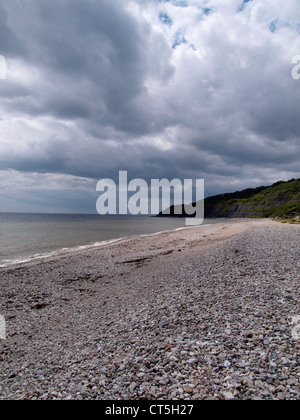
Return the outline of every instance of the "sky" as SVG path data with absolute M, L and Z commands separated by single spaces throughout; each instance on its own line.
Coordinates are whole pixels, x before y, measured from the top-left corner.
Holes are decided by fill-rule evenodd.
M 300 0 L 137 0 L 0 0 L 0 55 L 6 60 L 6 80 L 0 80 L 0 211 L 82 213 L 96 213 L 96 183 L 103 178 L 117 180 L 119 171 L 128 171 L 128 179 L 139 178 L 149 181 L 154 178 L 205 179 L 205 196 L 234 191 L 300 177 L 300 80 L 292 77 L 293 57 L 300 54 Z

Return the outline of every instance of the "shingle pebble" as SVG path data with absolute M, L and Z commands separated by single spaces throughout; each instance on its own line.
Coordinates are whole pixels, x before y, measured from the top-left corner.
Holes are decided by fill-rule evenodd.
M 300 315 L 299 294 L 299 248 L 300 230 L 298 226 L 281 225 L 271 221 L 241 221 L 241 222 L 190 229 L 148 238 L 136 238 L 96 250 L 1 270 L 0 275 L 1 288 L 0 311 L 7 321 L 7 340 L 0 340 L 0 399 L 58 400 L 125 399 L 248 400 L 296 400 L 300 398 L 299 341 L 292 334 L 292 318 Z M 165 252 L 180 247 L 181 253 Z

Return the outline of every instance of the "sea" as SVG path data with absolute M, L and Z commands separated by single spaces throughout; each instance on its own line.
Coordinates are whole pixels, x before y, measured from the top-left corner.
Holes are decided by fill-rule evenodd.
M 53 256 L 74 251 L 87 249 L 100 246 L 133 236 L 152 235 L 162 232 L 185 228 L 185 218 L 165 217 L 161 218 L 146 216 L 112 216 L 65 214 L 33 214 L 11 213 L 0 213 L 0 267 L 26 262 L 36 259 Z M 206 219 L 202 225 L 221 223 L 226 220 L 214 219 Z

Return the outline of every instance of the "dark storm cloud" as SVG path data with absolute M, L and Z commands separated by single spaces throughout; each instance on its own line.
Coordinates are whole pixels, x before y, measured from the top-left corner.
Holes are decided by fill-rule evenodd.
M 135 97 L 142 88 L 143 76 L 147 69 L 145 61 L 142 56 L 145 52 L 143 42 L 143 37 L 138 24 L 129 14 L 123 11 L 119 1 L 112 2 L 103 0 L 100 2 L 75 0 L 69 1 L 49 1 L 40 0 L 14 4 L 8 7 L 12 22 L 16 22 L 15 29 L 18 35 L 23 34 L 26 54 L 19 56 L 42 72 L 44 85 L 39 85 L 33 90 L 34 104 L 26 107 L 22 101 L 17 106 L 34 115 L 39 114 L 47 114 L 71 118 L 86 117 L 86 106 L 82 104 L 87 99 L 95 103 L 103 103 L 107 111 L 120 115 L 130 99 Z M 71 107 L 70 102 L 75 103 Z M 82 115 L 80 110 L 84 110 Z
M 6 9 L 6 5 L 2 2 L 0 5 L 0 48 L 1 54 L 7 57 L 14 57 L 25 54 L 27 48 L 23 44 L 21 39 L 16 35 L 10 25 L 10 16 Z
M 0 84 L 0 170 L 31 174 L 61 174 L 94 179 L 105 177 L 116 178 L 119 170 L 128 170 L 131 177 L 206 178 L 209 192 L 215 193 L 293 177 L 299 173 L 299 123 L 300 83 L 291 78 L 292 56 L 300 53 L 300 37 L 297 31 L 298 8 L 296 0 L 289 0 L 283 4 L 278 0 L 253 1 L 189 0 L 184 1 L 126 0 L 26 0 L 2 0 L 0 7 L 0 53 L 7 58 L 8 78 Z M 269 30 L 275 15 L 282 24 Z

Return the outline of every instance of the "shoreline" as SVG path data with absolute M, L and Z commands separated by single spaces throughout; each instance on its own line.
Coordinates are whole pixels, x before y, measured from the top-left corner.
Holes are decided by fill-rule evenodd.
M 45 262 L 53 259 L 80 254 L 82 252 L 88 252 L 94 250 L 105 248 L 107 246 L 113 245 L 123 241 L 140 239 L 164 234 L 173 233 L 177 231 L 185 230 L 189 229 L 202 228 L 206 226 L 213 226 L 223 224 L 244 222 L 251 221 L 268 220 L 266 219 L 225 219 L 227 220 L 221 219 L 219 223 L 205 224 L 198 226 L 186 226 L 170 230 L 160 231 L 148 234 L 143 234 L 114 238 L 84 245 L 79 245 L 71 247 L 65 247 L 40 254 L 39 253 L 25 257 L 15 258 L 4 264 L 0 264 L 0 271 L 3 269 L 15 268 L 36 262 Z
M 299 226 L 277 224 L 269 220 L 243 221 L 193 227 L 141 237 L 128 238 L 102 247 L 0 269 L 1 281 L 0 314 L 6 318 L 7 340 L 0 340 L 0 400 L 9 399 L 97 399 L 117 400 L 132 399 L 191 400 L 214 399 L 300 399 L 299 386 L 300 372 L 297 364 L 300 342 L 292 335 L 293 317 L 300 315 L 299 292 Z

